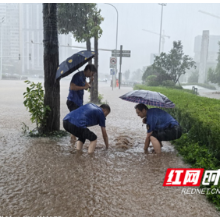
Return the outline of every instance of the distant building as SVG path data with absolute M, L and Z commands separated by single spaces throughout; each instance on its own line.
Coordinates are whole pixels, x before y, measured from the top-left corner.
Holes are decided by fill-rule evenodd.
M 217 64 L 217 61 L 219 49 L 220 36 L 209 35 L 209 31 L 203 31 L 203 36 L 197 36 L 195 37 L 194 50 L 195 55 L 194 58 L 195 63 L 196 61 L 197 68 L 199 71 L 199 83 L 205 83 L 207 79 L 207 73 L 209 68 L 215 68 Z
M 0 21 L 3 16 L 5 21 L 2 24 L 2 29 L 0 29 L 2 32 L 2 49 L 3 73 L 7 72 L 23 74 L 43 74 L 43 24 L 42 3 L 35 3 L 31 4 L 17 3 L 13 4 L 0 4 Z M 71 47 L 67 47 L 72 45 L 72 41 L 71 34 L 66 35 L 58 35 L 59 43 L 59 61 L 61 62 L 74 53 L 79 50 L 73 50 Z
M 207 78 L 207 73 L 209 68 L 215 68 L 217 64 L 218 53 L 219 51 L 219 46 L 218 42 L 220 42 L 220 36 L 216 35 L 209 35 L 208 46 L 208 50 L 206 63 L 205 67 L 206 75 Z M 194 42 L 194 56 L 193 60 L 196 62 L 197 70 L 198 72 L 200 68 L 201 51 L 202 47 L 202 35 L 199 35 L 195 37 Z M 181 82 L 187 82 L 192 72 L 196 70 L 193 68 L 191 69 L 186 71 L 186 74 L 181 76 L 180 79 Z M 205 81 L 205 80 L 206 79 L 202 80 Z
M 1 24 L 0 32 L 1 30 L 1 36 L 2 46 L 1 50 L 2 54 L 3 71 L 9 69 L 13 69 L 13 67 L 18 66 L 18 59 L 20 38 L 19 35 L 19 18 L 18 20 L 19 14 L 19 4 L 0 4 L 0 21 L 5 20 Z
M 217 64 L 217 60 L 219 49 L 218 41 L 219 43 L 220 41 L 220 36 L 210 35 L 209 36 L 208 54 L 207 61 L 209 63 L 215 65 Z M 200 35 L 195 37 L 194 46 L 194 61 L 198 63 L 200 62 L 200 56 L 202 40 L 202 35 Z

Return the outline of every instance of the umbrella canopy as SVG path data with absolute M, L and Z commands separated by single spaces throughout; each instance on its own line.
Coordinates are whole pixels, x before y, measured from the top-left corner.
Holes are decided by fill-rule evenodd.
M 57 70 L 56 75 L 56 79 L 59 79 L 64 77 L 68 75 L 76 70 L 82 66 L 90 60 L 95 56 L 95 52 L 94 51 L 90 51 L 84 50 L 72 55 L 72 56 L 68 58 L 60 64 Z
M 142 103 L 148 105 L 149 105 L 166 108 L 174 108 L 175 106 L 175 104 L 171 101 L 164 95 L 158 92 L 151 91 L 147 90 L 136 90 L 129 92 L 119 97 L 120 98 L 127 101 L 138 103 Z

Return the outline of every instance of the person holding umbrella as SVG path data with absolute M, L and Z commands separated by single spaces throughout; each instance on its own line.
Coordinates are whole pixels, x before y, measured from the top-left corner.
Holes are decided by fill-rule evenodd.
M 135 107 L 137 115 L 143 119 L 143 123 L 147 124 L 147 134 L 144 149 L 147 154 L 150 142 L 152 143 L 155 153 L 160 153 L 162 145 L 161 142 L 164 141 L 169 141 L 174 140 L 180 138 L 181 134 L 182 134 L 181 129 L 178 123 L 171 115 L 164 111 L 158 108 L 154 108 L 148 109 L 146 105 L 148 105 L 165 108 L 174 108 L 175 104 L 167 97 L 163 93 L 147 90 L 133 90 L 119 97 L 123 100 L 138 103 Z
M 180 126 L 176 120 L 169 114 L 161 109 L 157 108 L 154 108 L 148 109 L 146 105 L 142 103 L 135 105 L 136 112 L 139 117 L 143 118 L 143 123 L 148 125 L 147 126 L 147 135 L 145 141 L 144 150 L 147 154 L 150 142 L 152 143 L 154 150 L 155 153 L 157 154 L 161 153 L 162 141 L 169 141 L 174 140 L 180 138 L 182 134 Z
M 68 108 L 70 112 L 78 108 L 83 105 L 84 88 L 86 90 L 91 87 L 91 82 L 93 81 L 94 77 L 93 77 L 94 75 L 97 71 L 96 67 L 92 64 L 88 64 L 85 68 L 84 71 L 81 71 L 77 73 L 73 76 L 71 81 L 70 83 L 69 92 L 66 103 Z M 86 81 L 86 77 L 88 77 L 90 78 L 90 82 L 88 84 Z
M 78 137 L 77 148 L 77 150 L 81 150 L 84 143 L 87 138 L 90 142 L 90 144 L 88 149 L 88 153 L 93 153 L 95 149 L 97 142 L 97 136 L 91 131 L 86 127 L 88 127 L 96 125 L 100 125 L 103 137 L 106 147 L 107 150 L 109 146 L 108 140 L 108 136 L 105 127 L 105 121 L 107 116 L 110 112 L 111 111 L 109 105 L 105 104 L 103 104 L 99 107 L 96 105 L 91 103 L 87 103 L 89 104 L 84 105 L 73 111 L 67 114 L 63 120 L 63 125 L 64 129 L 76 137 Z

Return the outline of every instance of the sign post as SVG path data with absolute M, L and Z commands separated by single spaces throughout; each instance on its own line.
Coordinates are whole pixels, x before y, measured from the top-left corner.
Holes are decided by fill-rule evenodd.
M 121 50 L 112 50 L 112 57 L 120 57 L 120 64 L 119 79 L 119 88 L 120 90 L 121 80 L 121 69 L 122 61 L 122 57 L 130 57 L 131 55 L 130 56 L 131 51 L 129 50 L 122 50 L 123 46 L 121 44 L 120 49 Z M 117 63 L 117 58 L 116 61 Z
M 115 69 L 116 71 L 117 67 L 117 58 L 115 57 L 110 57 L 110 75 L 112 75 L 112 91 L 113 89 L 113 83 L 114 85 L 113 79 L 115 76 L 115 74 L 112 74 L 112 70 Z

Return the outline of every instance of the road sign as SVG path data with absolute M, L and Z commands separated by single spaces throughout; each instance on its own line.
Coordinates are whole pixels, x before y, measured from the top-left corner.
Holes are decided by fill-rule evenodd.
M 131 55 L 130 56 L 131 52 L 130 50 L 112 50 L 112 57 L 121 57 L 119 56 L 126 57 L 130 57 Z M 121 56 L 120 54 L 121 52 Z
M 110 68 L 117 68 L 117 58 L 114 57 L 110 57 Z
M 130 53 L 132 51 L 128 50 L 122 50 L 122 53 Z M 120 50 L 112 50 L 112 53 L 120 53 Z
M 115 75 L 115 69 L 110 69 L 110 75 Z
M 122 53 L 122 57 L 130 57 L 131 56 L 130 53 Z M 120 57 L 120 53 L 112 53 L 112 57 Z

